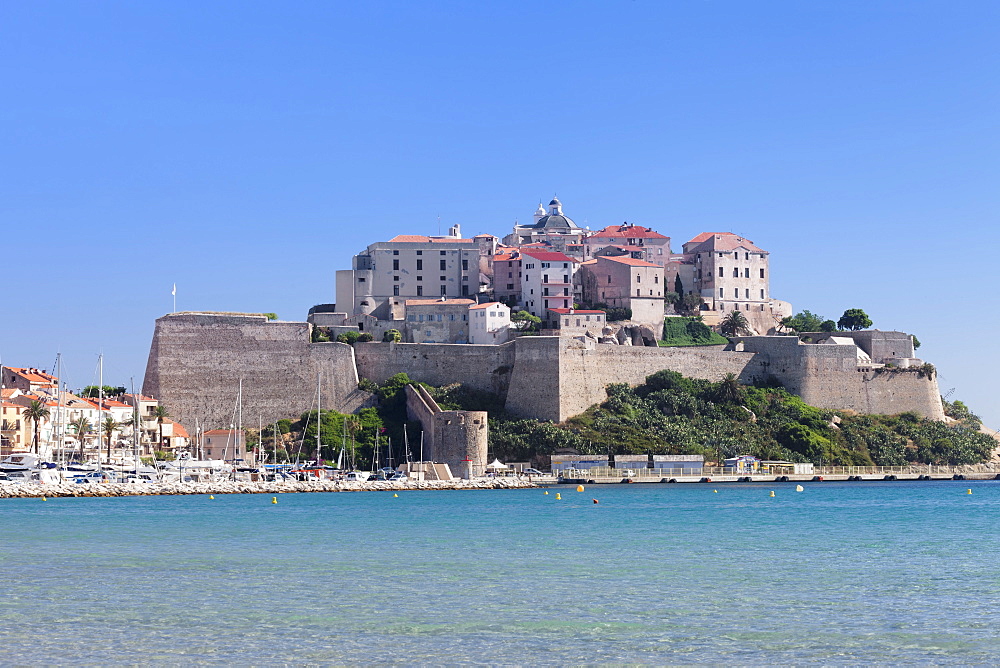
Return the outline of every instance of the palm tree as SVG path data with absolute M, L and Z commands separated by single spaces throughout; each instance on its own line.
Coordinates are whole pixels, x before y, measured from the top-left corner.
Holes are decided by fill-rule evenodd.
M 751 332 L 749 323 L 743 314 L 739 311 L 733 310 L 726 315 L 720 323 L 720 331 L 727 336 L 738 336 L 741 334 L 747 335 Z
M 80 462 L 83 463 L 85 459 L 84 448 L 84 438 L 86 434 L 91 432 L 92 426 L 89 419 L 83 416 L 82 415 L 69 423 L 69 426 L 74 429 L 80 445 Z
M 33 445 L 35 454 L 39 454 L 39 422 L 48 419 L 50 415 L 50 411 L 41 401 L 33 400 L 28 408 L 23 413 L 24 420 L 30 420 L 33 424 Z
M 167 409 L 163 406 L 156 406 L 151 415 L 156 418 L 158 426 L 159 438 L 157 448 L 162 450 L 163 444 L 163 425 L 166 419 L 167 418 L 171 417 Z
M 734 373 L 727 373 L 723 378 L 716 390 L 715 397 L 718 402 L 725 403 L 739 404 L 744 400 L 745 392 L 743 387 Z
M 107 459 L 110 464 L 111 458 L 111 446 L 112 434 L 122 426 L 122 425 L 115 420 L 113 416 L 107 416 L 103 419 L 102 427 L 107 439 Z

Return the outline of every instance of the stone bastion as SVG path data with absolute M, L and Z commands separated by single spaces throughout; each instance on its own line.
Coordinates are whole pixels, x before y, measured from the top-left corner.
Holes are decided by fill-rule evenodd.
M 310 343 L 311 325 L 303 322 L 268 321 L 265 316 L 203 313 L 177 313 L 157 319 L 142 391 L 159 399 L 177 420 L 189 427 L 224 428 L 234 423 L 238 386 L 243 385 L 242 415 L 245 426 L 294 416 L 315 407 L 318 382 L 321 387 L 323 407 L 349 413 L 371 403 L 371 396 L 357 388 L 360 377 L 379 383 L 400 372 L 433 385 L 459 383 L 498 395 L 512 414 L 560 422 L 606 399 L 605 387 L 612 383 L 641 384 L 648 375 L 667 368 L 687 376 L 715 381 L 732 372 L 744 383 L 774 379 L 812 405 L 868 413 L 914 412 L 935 419 L 944 419 L 935 373 L 910 365 L 912 347 L 905 349 L 909 336 L 899 332 L 839 333 L 835 342 L 811 343 L 800 337 L 740 337 L 727 346 L 664 348 L 613 346 L 565 337 L 522 336 L 502 345 L 376 343 Z M 892 355 L 897 364 L 874 361 Z

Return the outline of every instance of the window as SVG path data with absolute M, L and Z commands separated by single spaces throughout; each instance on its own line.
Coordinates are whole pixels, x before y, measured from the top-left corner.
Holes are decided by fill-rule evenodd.
M 462 267 L 463 271 L 468 271 L 469 265 L 468 260 L 463 258 L 462 263 Z
M 423 286 L 418 285 L 416 288 L 416 295 L 419 296 L 423 296 Z
M 724 277 L 724 271 L 723 267 L 720 266 L 719 269 L 719 276 L 720 278 Z
M 463 322 L 468 320 L 468 315 L 466 314 L 465 313 L 462 317 Z
M 641 281 L 641 275 L 637 274 L 636 277 L 636 283 L 640 283 Z
M 424 316 L 423 314 L 420 314 L 418 317 L 419 322 L 424 322 L 425 317 Z
M 723 290 L 724 290 L 721 286 L 719 289 L 719 294 L 720 298 L 724 297 Z
M 637 297 L 641 296 L 640 294 L 641 290 L 637 288 L 636 291 L 636 295 Z
M 423 263 L 422 259 L 418 259 L 417 261 L 416 259 L 416 269 L 418 270 L 422 270 L 423 268 Z
M 570 282 L 569 277 L 569 275 L 563 275 L 563 281 L 564 283 L 568 283 Z
M 563 288 L 563 294 L 564 296 L 568 296 L 569 292 L 569 288 Z
M 608 276 L 608 284 L 611 284 L 612 280 L 611 276 L 609 274 Z
M 397 285 L 393 286 L 393 295 L 395 296 L 399 296 L 400 292 L 399 287 L 400 286 Z
M 393 263 L 393 268 L 394 272 L 399 270 L 399 260 L 394 258 Z
M 399 251 L 397 250 L 393 250 L 392 253 L 394 256 L 398 256 L 399 255 Z
M 749 299 L 749 288 L 746 288 L 745 291 L 745 298 L 748 299 Z
M 436 317 L 436 321 L 438 322 L 442 322 L 443 318 L 442 314 L 437 314 Z
M 410 322 L 416 322 L 416 316 L 411 314 L 407 316 L 407 320 Z
M 419 256 L 422 255 L 422 250 L 417 250 L 415 254 Z
M 466 283 L 462 285 L 461 294 L 466 297 L 469 293 L 469 287 Z
M 512 278 L 512 272 L 508 272 L 508 278 Z
M 399 281 L 399 277 L 398 275 L 394 275 L 393 280 L 397 282 Z
M 549 294 L 549 289 L 548 287 L 544 287 L 543 290 L 543 296 L 548 296 Z
M 745 268 L 744 272 L 744 276 L 745 278 L 749 278 L 750 276 L 750 270 L 749 268 Z
M 765 298 L 765 293 L 764 289 L 760 289 L 760 298 L 763 299 Z
M 447 255 L 446 254 L 446 251 L 442 251 L 444 250 L 440 251 L 440 255 L 443 256 Z
M 544 274 L 542 280 L 543 283 L 547 283 L 549 282 L 549 278 L 548 274 Z
M 579 327 L 581 326 L 581 320 L 578 318 L 576 318 L 576 326 Z M 569 320 L 567 317 L 567 325 L 569 324 Z
M 549 307 L 549 300 L 545 299 L 544 302 L 544 306 L 547 310 Z
M 447 286 L 443 285 L 441 285 L 440 288 L 440 293 L 442 296 L 446 295 L 447 290 Z
M 746 252 L 745 255 L 745 259 L 748 260 L 749 260 L 749 252 Z
M 421 275 L 417 275 L 416 278 L 417 281 L 422 281 L 422 277 Z
M 508 283 L 506 289 L 511 290 L 515 289 L 514 288 L 514 284 L 512 283 Z
M 363 277 L 360 277 L 357 279 L 358 283 L 365 283 L 366 281 L 367 280 Z
M 739 269 L 735 267 L 733 269 L 733 276 L 734 278 L 739 277 Z
M 765 276 L 765 270 L 762 268 L 761 267 L 759 271 L 760 275 L 760 277 L 762 280 Z
M 569 267 L 569 264 L 567 263 L 563 263 L 563 267 L 564 269 Z
M 734 288 L 734 297 L 737 298 L 739 297 L 739 290 L 738 288 Z
M 654 284 L 658 284 L 659 282 L 658 278 L 659 278 L 657 274 L 655 277 L 654 275 Z
M 446 268 L 446 260 L 441 260 L 439 264 L 440 264 L 440 270 L 445 270 Z

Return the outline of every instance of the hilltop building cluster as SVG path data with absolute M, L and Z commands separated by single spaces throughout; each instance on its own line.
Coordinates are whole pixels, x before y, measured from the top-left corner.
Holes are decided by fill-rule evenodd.
M 684 244 L 682 253 L 673 253 L 670 238 L 650 228 L 626 223 L 593 231 L 579 226 L 564 213 L 560 200 L 553 198 L 546 209 L 540 204 L 531 224 L 517 225 L 502 239 L 486 233 L 463 239 L 459 225 L 452 226 L 444 236 L 399 235 L 385 242 L 375 242 L 352 258 L 352 268 L 336 272 L 336 303 L 314 307 L 308 321 L 335 334 L 348 330 L 370 333 L 375 340 L 382 340 L 388 330 L 398 330 L 404 342 L 498 344 L 511 338 L 513 313 L 524 311 L 541 320 L 542 334 L 565 336 L 587 335 L 606 344 L 637 339 L 615 335 L 622 325 L 643 328 L 654 336 L 642 337 L 648 345 L 655 345 L 665 316 L 676 315 L 682 299 L 711 326 L 728 311 L 741 310 L 755 333 L 771 333 L 791 311 L 790 304 L 770 297 L 768 252 L 734 233 L 702 233 Z M 606 314 L 612 310 L 631 315 L 620 325 L 610 329 Z

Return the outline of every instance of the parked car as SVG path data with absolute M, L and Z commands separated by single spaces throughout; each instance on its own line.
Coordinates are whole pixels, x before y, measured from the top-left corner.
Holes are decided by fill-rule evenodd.
M 397 472 L 387 480 L 394 481 L 408 481 L 409 477 L 405 473 L 401 472 Z
M 548 475 L 534 468 L 527 468 L 522 471 L 523 474 L 530 475 Z

